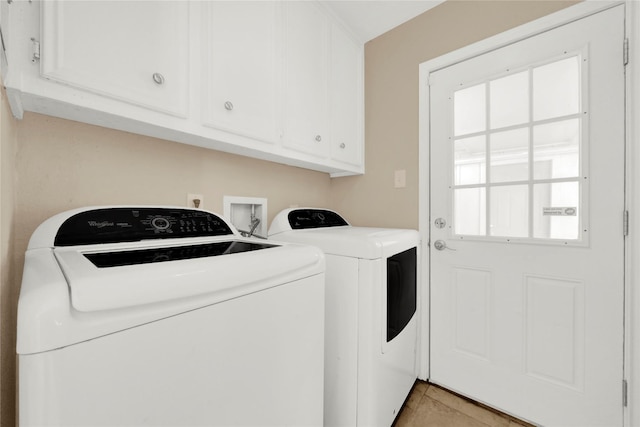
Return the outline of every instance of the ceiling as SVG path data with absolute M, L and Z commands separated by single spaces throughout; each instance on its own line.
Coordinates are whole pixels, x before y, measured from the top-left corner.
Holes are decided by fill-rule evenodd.
M 353 31 L 354 35 L 364 43 L 382 34 L 443 2 L 445 0 L 326 0 L 321 1 L 340 18 Z

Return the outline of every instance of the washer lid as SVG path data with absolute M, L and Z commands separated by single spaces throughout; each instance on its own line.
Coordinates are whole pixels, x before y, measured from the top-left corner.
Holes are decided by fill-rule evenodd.
M 279 284 L 278 280 L 284 277 L 290 282 L 292 273 L 299 278 L 320 272 L 321 260 L 317 250 L 310 251 L 299 246 L 268 244 L 248 239 L 228 240 L 220 238 L 216 239 L 171 240 L 162 245 L 142 246 L 138 243 L 113 248 L 108 245 L 95 245 L 83 247 L 55 248 L 53 252 L 63 273 L 70 290 L 71 304 L 76 311 L 88 312 L 117 309 L 207 295 L 225 300 L 230 292 L 235 296 L 260 290 Z
M 310 246 L 269 244 L 267 249 L 225 255 L 99 268 L 84 255 L 110 252 L 144 250 L 158 247 L 180 251 L 186 247 L 171 246 L 177 243 L 192 245 L 215 243 L 215 238 L 200 238 L 168 241 L 86 246 L 82 247 L 41 248 L 27 251 L 18 307 L 18 354 L 37 353 L 78 343 L 189 311 L 304 280 L 324 280 L 325 262 L 321 250 Z M 242 243 L 253 244 L 257 240 L 238 238 Z

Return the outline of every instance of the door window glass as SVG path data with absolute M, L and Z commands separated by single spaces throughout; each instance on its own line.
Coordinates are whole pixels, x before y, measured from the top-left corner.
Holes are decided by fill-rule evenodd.
M 462 138 L 455 141 L 454 150 L 454 181 L 456 185 L 473 184 L 477 184 L 484 183 L 486 178 L 486 139 L 484 135 L 467 138 Z
M 533 230 L 534 238 L 551 239 L 564 239 L 575 240 L 579 238 L 579 193 L 579 182 L 558 182 L 556 183 L 543 183 L 534 185 Z
M 490 125 L 492 129 L 497 129 L 503 127 L 527 123 L 529 119 L 529 80 L 528 71 L 527 71 L 496 79 L 490 82 L 490 94 L 491 98 L 490 111 Z
M 533 119 L 537 121 L 547 119 L 576 114 L 580 112 L 580 93 L 579 56 L 573 56 L 573 57 L 555 62 L 539 67 L 533 68 Z
M 586 231 L 582 211 L 582 196 L 586 179 L 584 144 L 581 131 L 587 116 L 583 113 L 581 92 L 582 54 L 574 54 L 569 57 L 488 79 L 482 83 L 457 90 L 453 94 L 453 156 L 454 162 L 453 191 L 454 231 L 455 235 L 497 238 L 581 240 L 581 230 Z
M 533 127 L 533 139 L 534 161 L 536 165 L 545 163 L 545 167 L 534 167 L 534 179 L 577 178 L 580 173 L 580 119 L 571 119 L 541 125 Z
M 490 208 L 490 236 L 516 237 L 528 237 L 528 190 L 528 186 L 524 185 L 509 185 L 503 186 L 492 187 L 490 197 L 491 201 Z
M 454 190 L 454 200 L 455 210 L 454 215 L 455 233 L 461 235 L 473 235 L 477 236 L 486 234 L 486 199 L 484 187 L 473 187 Z
M 460 118 L 455 123 L 455 135 L 462 135 L 477 132 L 484 131 L 486 127 L 486 84 L 481 84 L 469 88 L 456 91 L 454 95 L 454 116 Z
M 520 128 L 518 129 L 494 133 L 490 135 L 490 157 L 491 161 L 490 174 L 490 181 L 494 183 L 501 182 L 526 181 L 529 177 L 529 128 Z

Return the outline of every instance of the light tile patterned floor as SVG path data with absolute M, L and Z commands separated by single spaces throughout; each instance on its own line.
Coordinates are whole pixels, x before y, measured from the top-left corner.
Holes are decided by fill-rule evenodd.
M 534 427 L 529 424 L 484 406 L 471 400 L 461 397 L 435 385 L 420 381 L 417 381 L 393 427 Z

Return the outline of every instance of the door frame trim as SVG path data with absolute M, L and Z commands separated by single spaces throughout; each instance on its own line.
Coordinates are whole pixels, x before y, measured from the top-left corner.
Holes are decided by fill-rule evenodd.
M 621 4 L 625 5 L 626 16 L 625 25 L 625 35 L 631 47 L 630 58 L 625 70 L 626 124 L 626 151 L 625 202 L 630 214 L 630 230 L 625 242 L 625 298 L 624 377 L 628 384 L 628 406 L 624 408 L 624 426 L 640 426 L 640 265 L 631 261 L 640 257 L 640 227 L 634 227 L 640 220 L 640 149 L 632 143 L 640 139 L 640 120 L 633 120 L 640 116 L 640 66 L 635 66 L 636 56 L 640 57 L 640 4 L 632 0 L 611 1 L 587 0 L 580 3 L 430 60 L 419 64 L 419 229 L 423 243 L 422 261 L 422 278 L 430 277 L 429 251 L 430 169 L 430 104 L 429 77 L 430 73 L 566 24 Z M 421 308 L 420 329 L 421 333 L 419 378 L 425 380 L 430 377 L 429 366 L 430 336 L 429 284 L 423 288 L 420 304 Z

